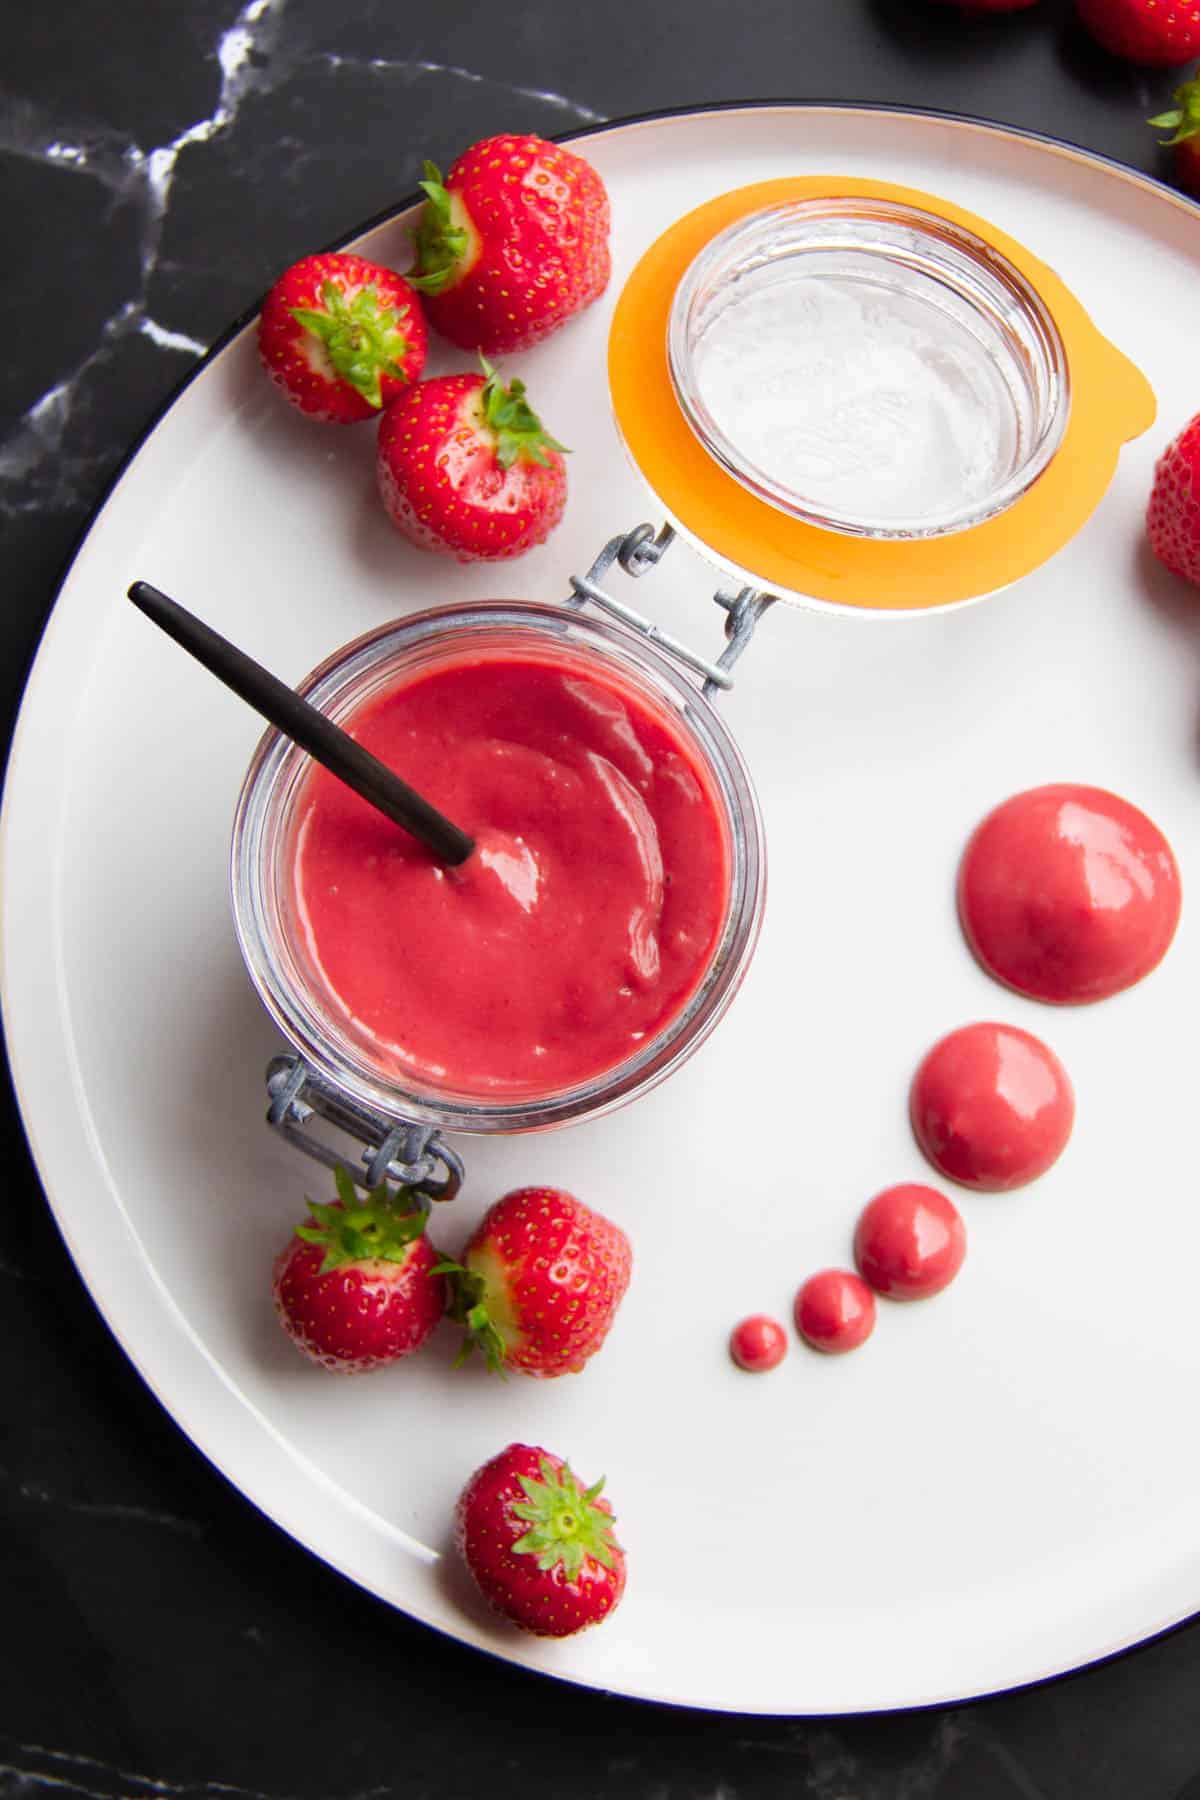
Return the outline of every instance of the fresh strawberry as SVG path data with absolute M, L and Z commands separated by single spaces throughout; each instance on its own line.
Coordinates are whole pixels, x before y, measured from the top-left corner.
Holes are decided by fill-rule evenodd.
M 1175 168 L 1179 185 L 1192 194 L 1200 198 L 1200 71 L 1174 92 L 1175 107 L 1151 119 L 1149 124 L 1172 131 L 1173 135 L 1164 142 L 1176 150 Z
M 426 1213 L 412 1189 L 389 1190 L 385 1181 L 360 1202 L 349 1174 L 340 1167 L 335 1176 L 338 1200 L 324 1205 L 308 1201 L 312 1221 L 296 1226 L 295 1236 L 276 1260 L 273 1289 L 276 1308 L 285 1330 L 305 1353 L 328 1369 L 352 1374 L 377 1367 L 417 1350 L 444 1314 L 446 1284 L 434 1269 L 438 1254 L 425 1237 Z
M 1091 36 L 1112 54 L 1135 64 L 1166 67 L 1179 65 L 1200 54 L 1200 0 L 1077 0 L 1078 15 Z
M 1200 586 L 1200 414 L 1197 414 L 1157 461 L 1147 516 L 1148 537 L 1155 554 L 1173 572 Z
M 601 1621 L 613 1611 L 624 1592 L 626 1573 L 625 1553 L 613 1536 L 613 1509 L 600 1496 L 603 1480 L 585 1490 L 564 1461 L 538 1447 L 514 1443 L 475 1472 L 460 1496 L 457 1509 L 457 1537 L 462 1554 L 483 1595 L 494 1608 L 513 1623 L 540 1636 L 563 1638 Z
M 602 1345 L 630 1280 L 632 1255 L 628 1239 L 619 1227 L 560 1189 L 533 1186 L 508 1193 L 487 1212 L 467 1244 L 460 1263 L 442 1262 L 437 1270 L 451 1277 L 450 1317 L 466 1328 L 460 1361 L 478 1346 L 493 1371 L 514 1370 L 542 1378 L 578 1371 Z
M 398 530 L 421 547 L 454 555 L 461 562 L 512 558 L 543 542 L 561 519 L 566 499 L 566 475 L 561 446 L 545 430 L 529 406 L 519 379 L 503 387 L 496 371 L 485 363 L 486 375 L 469 374 L 428 379 L 411 388 L 385 413 L 378 439 L 378 481 L 385 505 Z
M 427 197 L 414 237 L 418 263 L 408 278 L 424 294 L 433 328 L 457 344 L 495 354 L 523 349 L 537 343 L 601 295 L 610 278 L 609 203 L 604 184 L 593 167 L 571 151 L 535 136 L 503 135 L 476 143 L 455 161 L 443 183 L 436 165 L 426 162 L 421 186 Z
M 263 305 L 259 328 L 259 350 L 267 371 L 292 404 L 314 418 L 335 423 L 356 422 L 372 417 L 420 377 L 426 357 L 427 331 L 420 301 L 401 275 L 354 254 L 311 255 L 292 266 L 276 282 Z

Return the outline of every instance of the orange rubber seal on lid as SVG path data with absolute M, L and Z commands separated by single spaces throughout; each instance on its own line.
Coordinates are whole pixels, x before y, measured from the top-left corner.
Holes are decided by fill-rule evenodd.
M 617 425 L 636 466 L 675 523 L 713 559 L 767 590 L 855 607 L 900 610 L 942 607 L 990 592 L 1027 575 L 1067 544 L 1095 510 L 1111 481 L 1121 445 L 1145 432 L 1156 416 L 1155 394 L 1141 371 L 1097 331 L 1083 307 L 1056 274 L 1020 244 L 979 217 L 926 192 L 881 182 L 819 176 L 776 179 L 743 187 L 702 205 L 669 228 L 640 259 L 618 299 L 609 338 L 609 382 Z M 881 198 L 926 210 L 970 231 L 1014 265 L 1038 294 L 1054 320 L 1065 348 L 1071 391 L 1067 427 L 1059 450 L 1030 488 L 1005 511 L 977 525 L 936 538 L 874 539 L 846 535 L 796 519 L 750 493 L 705 450 L 691 430 L 674 392 L 667 356 L 667 326 L 676 288 L 694 259 L 719 232 L 755 213 L 792 200 L 842 197 Z

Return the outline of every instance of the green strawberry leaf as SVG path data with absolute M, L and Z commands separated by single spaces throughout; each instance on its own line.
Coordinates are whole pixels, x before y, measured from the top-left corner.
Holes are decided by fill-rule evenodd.
M 464 1337 L 453 1364 L 455 1368 L 461 1367 L 479 1350 L 490 1373 L 506 1376 L 507 1345 L 489 1313 L 486 1301 L 486 1284 L 480 1275 L 450 1258 L 442 1258 L 430 1272 L 446 1276 L 450 1289 L 446 1315 L 451 1321 L 464 1326 Z
M 291 307 L 291 314 L 306 332 L 320 342 L 336 374 L 350 384 L 376 409 L 382 408 L 381 378 L 385 372 L 403 381 L 406 377 L 403 360 L 411 348 L 394 309 L 382 304 L 374 283 L 359 290 L 350 302 L 335 282 L 327 279 L 321 289 L 322 308 Z
M 535 1556 L 539 1570 L 545 1572 L 560 1564 L 568 1580 L 574 1580 L 588 1557 L 610 1570 L 615 1566 L 614 1517 L 609 1511 L 594 1504 L 604 1485 L 603 1478 L 584 1491 L 567 1465 L 556 1471 L 545 1457 L 540 1462 L 540 1481 L 523 1475 L 518 1479 L 527 1499 L 510 1503 L 510 1514 L 530 1527 L 512 1546 L 513 1552 Z
M 385 1179 L 361 1201 L 349 1172 L 341 1164 L 333 1172 L 338 1199 L 328 1204 L 306 1200 L 312 1222 L 296 1226 L 295 1235 L 307 1243 L 325 1247 L 319 1275 L 355 1262 L 377 1260 L 403 1263 L 411 1246 L 426 1230 L 427 1211 L 421 1195 L 413 1188 L 401 1187 L 391 1192 Z
M 468 247 L 468 231 L 456 223 L 450 195 L 435 164 L 426 160 L 423 167 L 424 178 L 418 185 L 427 198 L 416 226 L 410 234 L 417 256 L 416 268 L 405 276 L 410 285 L 424 293 L 439 294 L 455 280 Z
M 1177 103 L 1175 107 L 1152 118 L 1147 122 L 1153 126 L 1170 131 L 1174 134 L 1161 142 L 1167 146 L 1174 146 L 1200 135 L 1200 76 L 1178 87 L 1173 96 Z
M 486 379 L 482 394 L 483 421 L 495 436 L 497 461 L 502 470 L 509 470 L 521 455 L 543 466 L 550 466 L 549 450 L 567 454 L 566 447 L 548 434 L 528 403 L 524 383 L 515 378 L 506 388 L 501 382 L 498 372 L 481 353 L 480 360 Z

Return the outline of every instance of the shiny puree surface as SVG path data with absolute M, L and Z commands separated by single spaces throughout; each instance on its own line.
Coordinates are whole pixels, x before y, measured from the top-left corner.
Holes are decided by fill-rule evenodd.
M 369 1034 L 371 1055 L 390 1074 L 462 1093 L 514 1098 L 571 1088 L 632 1058 L 681 1012 L 701 981 L 721 935 L 730 883 L 730 847 L 721 799 L 677 720 L 606 667 L 572 654 L 489 650 L 455 657 L 406 675 L 343 722 L 352 735 L 476 838 L 476 852 L 458 869 L 441 868 L 424 848 L 322 769 L 313 769 L 300 800 L 294 855 L 297 907 L 309 954 L 327 991 L 327 1004 Z

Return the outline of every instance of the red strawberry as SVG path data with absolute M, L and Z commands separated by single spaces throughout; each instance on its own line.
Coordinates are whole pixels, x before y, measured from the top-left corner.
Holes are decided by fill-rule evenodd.
M 1183 84 L 1174 93 L 1175 107 L 1149 120 L 1151 125 L 1171 130 L 1173 134 L 1165 143 L 1176 147 L 1175 165 L 1177 178 L 1182 188 L 1200 198 L 1200 72 L 1193 79 Z
M 1153 551 L 1169 569 L 1200 587 L 1200 417 L 1198 413 L 1157 461 L 1147 517 L 1147 530 Z
M 409 279 L 425 295 L 430 320 L 437 331 L 463 347 L 503 354 L 534 345 L 600 296 L 610 278 L 609 203 L 604 184 L 593 167 L 571 151 L 535 136 L 503 135 L 475 144 L 454 162 L 443 185 L 437 166 L 427 161 L 422 188 L 428 198 L 414 236 L 418 261 Z
M 1109 52 L 1132 63 L 1155 66 L 1177 66 L 1200 54 L 1200 0 L 1076 0 L 1079 17 L 1090 34 Z
M 428 379 L 411 388 L 385 413 L 378 439 L 378 480 L 385 506 L 398 529 L 420 547 L 455 555 L 460 562 L 512 558 L 545 541 L 562 516 L 566 497 L 566 476 L 561 447 L 546 431 L 527 403 L 523 384 L 516 379 L 505 389 L 495 371 L 485 364 L 486 376 L 469 374 Z
M 493 1371 L 512 1369 L 543 1378 L 579 1371 L 603 1343 L 630 1280 L 632 1258 L 630 1243 L 620 1228 L 567 1193 L 554 1188 L 532 1187 L 509 1192 L 487 1212 L 466 1246 L 461 1263 L 443 1262 L 437 1268 L 451 1277 L 452 1291 L 449 1316 L 467 1328 L 460 1361 L 478 1346 Z
M 599 1498 L 603 1480 L 584 1490 L 564 1461 L 538 1447 L 514 1443 L 475 1472 L 460 1496 L 457 1509 L 457 1541 L 471 1573 L 488 1602 L 512 1623 L 540 1636 L 563 1638 L 603 1620 L 617 1605 L 625 1588 L 625 1553 L 613 1536 L 613 1513 L 607 1501 Z
M 313 1222 L 300 1225 L 275 1264 L 274 1299 L 283 1326 L 301 1350 L 330 1370 L 351 1374 L 381 1366 L 420 1348 L 443 1314 L 446 1296 L 444 1280 L 433 1271 L 438 1254 L 424 1235 L 426 1214 L 411 1189 L 389 1192 L 385 1182 L 361 1202 L 346 1170 L 336 1170 L 337 1201 L 326 1205 L 308 1202 Z
M 420 302 L 402 276 L 353 254 L 322 254 L 305 258 L 288 269 L 273 286 L 263 306 L 259 328 L 259 351 L 267 371 L 291 402 L 313 418 L 344 424 L 370 418 L 419 378 L 426 358 L 427 332 Z

